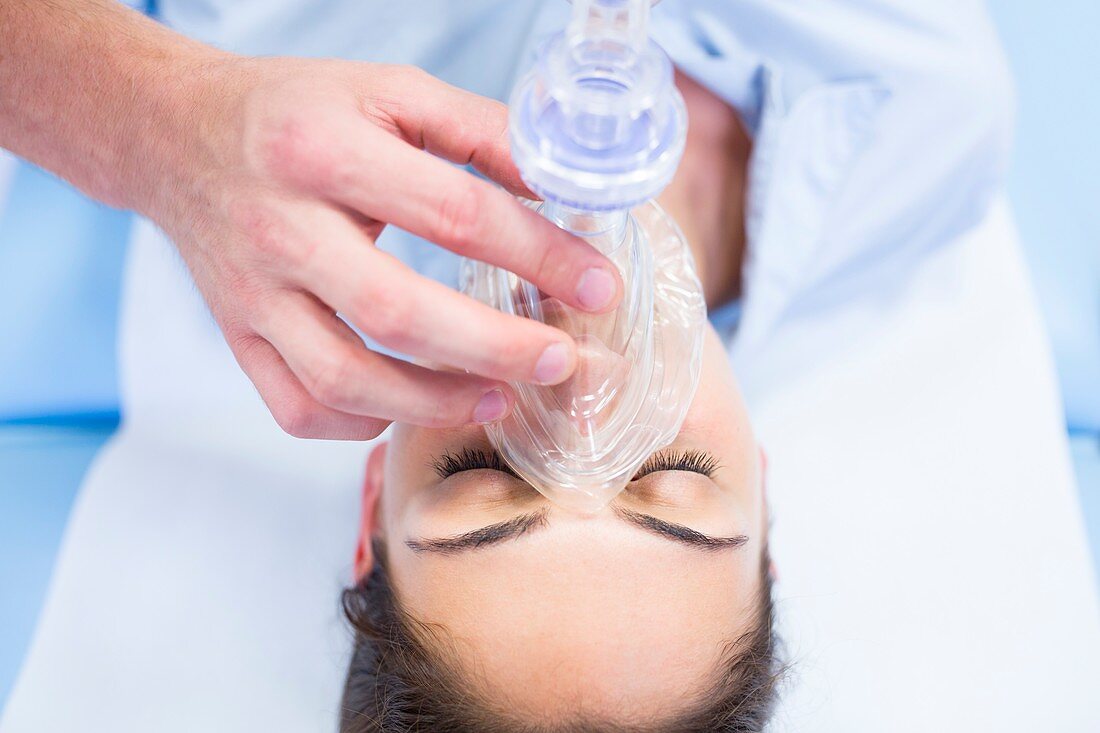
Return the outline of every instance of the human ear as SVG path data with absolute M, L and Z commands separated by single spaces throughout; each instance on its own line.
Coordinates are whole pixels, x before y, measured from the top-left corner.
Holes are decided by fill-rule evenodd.
M 359 533 L 355 555 L 355 581 L 360 581 L 370 572 L 373 562 L 371 543 L 378 526 L 378 507 L 382 490 L 387 442 L 380 442 L 373 449 L 368 457 L 361 499 L 361 513 Z

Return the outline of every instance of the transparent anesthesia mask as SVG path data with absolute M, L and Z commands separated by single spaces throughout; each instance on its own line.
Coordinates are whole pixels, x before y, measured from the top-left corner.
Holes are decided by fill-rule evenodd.
M 557 504 L 578 511 L 597 511 L 618 494 L 650 455 L 676 438 L 699 382 L 705 303 L 688 247 L 675 223 L 654 203 L 648 201 L 601 232 L 592 229 L 609 224 L 607 218 L 576 213 L 563 214 L 573 226 L 588 227 L 589 239 L 609 245 L 604 251 L 620 268 L 626 288 L 621 305 L 610 313 L 594 315 L 575 310 L 505 270 L 474 261 L 465 260 L 461 278 L 463 291 L 502 311 L 544 322 L 571 334 L 578 348 L 577 368 L 569 379 L 555 387 L 513 382 L 517 404 L 505 421 L 485 427 L 491 444 L 520 476 Z M 562 216 L 551 204 L 543 204 L 541 213 Z
M 513 382 L 517 403 L 504 421 L 485 428 L 491 443 L 516 473 L 557 504 L 574 511 L 593 512 L 603 507 L 623 489 L 647 458 L 676 437 L 696 391 L 700 372 L 705 303 L 688 245 L 674 222 L 651 200 L 672 177 L 683 149 L 687 121 L 667 57 L 645 34 L 650 0 L 575 0 L 570 28 L 545 43 L 536 68 L 518 84 L 510 106 L 512 153 L 527 185 L 545 200 L 531 206 L 556 224 L 586 239 L 617 265 L 626 289 L 619 307 L 607 314 L 588 314 L 572 308 L 505 270 L 471 260 L 462 262 L 461 290 L 500 311 L 547 323 L 570 334 L 577 346 L 577 368 L 568 380 L 554 387 Z

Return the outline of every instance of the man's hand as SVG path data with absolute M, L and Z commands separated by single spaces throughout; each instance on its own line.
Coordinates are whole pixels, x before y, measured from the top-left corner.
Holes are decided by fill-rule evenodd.
M 385 224 L 400 226 L 450 250 L 512 270 L 558 299 L 595 313 L 615 306 L 623 289 L 615 267 L 587 244 L 546 222 L 512 197 L 526 192 L 508 155 L 505 106 L 452 88 L 413 68 L 327 60 L 241 58 L 205 48 L 105 0 L 55 0 L 47 4 L 13 0 L 0 13 L 0 144 L 64 176 L 97 198 L 138 210 L 158 223 L 176 243 L 235 355 L 283 429 L 302 437 L 361 439 L 377 435 L 392 419 L 438 427 L 497 420 L 508 412 L 513 397 L 504 380 L 558 383 L 572 373 L 576 347 L 566 334 L 546 325 L 502 314 L 419 275 L 373 246 Z M 441 369 L 417 365 L 370 352 L 351 325 L 388 347 Z M 474 166 L 506 191 L 439 158 Z
M 562 332 L 539 323 L 503 314 L 422 276 L 373 246 L 384 225 L 392 223 L 460 254 L 502 266 L 537 284 L 542 290 L 585 310 L 602 311 L 612 306 L 621 288 L 614 266 L 580 240 L 549 224 L 512 197 L 526 191 L 508 155 L 505 106 L 447 86 L 415 68 L 331 61 L 231 60 L 211 75 L 221 92 L 219 125 L 210 132 L 209 153 L 181 176 L 180 195 L 158 201 L 152 215 L 176 242 L 236 356 L 285 431 L 311 437 L 363 437 L 377 434 L 391 419 L 440 428 L 504 417 L 512 399 L 504 380 L 557 383 L 572 373 L 575 347 Z M 371 352 L 337 313 L 384 346 L 430 362 L 471 372 L 437 371 Z M 507 192 L 431 155 L 470 164 L 505 187 Z

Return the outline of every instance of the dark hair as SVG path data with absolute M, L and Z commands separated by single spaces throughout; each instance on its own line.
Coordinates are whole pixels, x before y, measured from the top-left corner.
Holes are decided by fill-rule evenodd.
M 608 722 L 583 720 L 554 725 L 519 721 L 505 710 L 494 710 L 479 698 L 448 655 L 446 632 L 422 623 L 402 611 L 394 595 L 388 574 L 384 546 L 376 541 L 372 573 L 356 586 L 343 591 L 343 611 L 355 631 L 355 644 L 343 694 L 340 733 L 636 733 L 760 733 L 773 712 L 782 673 L 776 637 L 768 554 L 764 551 L 756 620 L 750 629 L 729 644 L 710 691 L 699 698 L 705 702 L 671 719 L 634 727 Z

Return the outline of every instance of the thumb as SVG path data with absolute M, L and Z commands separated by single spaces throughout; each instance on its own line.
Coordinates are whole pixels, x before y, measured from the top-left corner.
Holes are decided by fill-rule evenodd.
M 468 164 L 515 195 L 536 198 L 523 182 L 511 156 L 508 137 L 508 108 L 503 103 L 452 86 L 415 67 L 397 66 L 385 68 L 380 76 L 372 75 L 368 81 L 370 102 L 392 121 L 407 142 L 449 161 L 463 165 Z

